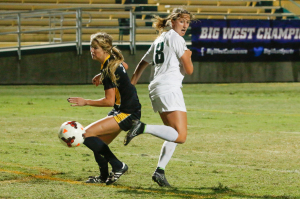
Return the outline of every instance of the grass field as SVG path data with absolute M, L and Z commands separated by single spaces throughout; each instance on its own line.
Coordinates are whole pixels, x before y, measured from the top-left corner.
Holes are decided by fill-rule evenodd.
M 178 146 L 171 161 L 166 169 L 166 175 L 173 188 L 161 188 L 150 179 L 155 168 L 163 141 L 150 135 L 143 135 L 134 139 L 127 147 L 123 146 L 124 131 L 109 146 L 120 159 L 128 164 L 129 172 L 121 178 L 116 184 L 109 186 L 98 184 L 89 185 L 84 183 L 88 176 L 98 174 L 98 169 L 91 151 L 84 146 L 73 149 L 62 146 L 57 137 L 58 129 L 63 122 L 70 120 L 76 120 L 85 126 L 92 122 L 102 118 L 109 112 L 110 108 L 80 107 L 71 107 L 66 98 L 79 96 L 92 99 L 97 99 L 103 97 L 103 87 L 95 87 L 91 85 L 69 86 L 0 86 L 0 124 L 1 128 L 0 139 L 0 198 L 271 198 L 300 198 L 300 142 L 300 83 L 258 83 L 256 84 L 198 84 L 184 85 L 183 90 L 188 111 L 188 138 L 185 144 Z M 138 92 L 142 106 L 142 120 L 147 123 L 156 124 L 162 124 L 158 115 L 153 113 L 148 96 L 147 85 L 137 85 Z

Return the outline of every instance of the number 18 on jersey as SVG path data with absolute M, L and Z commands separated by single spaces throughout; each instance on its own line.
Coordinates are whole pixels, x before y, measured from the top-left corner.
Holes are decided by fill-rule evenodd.
M 154 63 L 156 64 L 160 64 L 164 62 L 164 52 L 163 54 L 164 46 L 164 42 L 161 42 L 157 44 L 155 48 L 155 58 Z

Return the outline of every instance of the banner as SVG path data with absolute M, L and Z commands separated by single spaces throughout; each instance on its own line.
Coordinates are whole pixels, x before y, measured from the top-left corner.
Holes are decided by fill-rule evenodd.
M 204 20 L 201 19 L 191 24 L 192 42 L 193 60 L 202 61 L 300 61 L 299 49 L 300 47 L 300 20 Z

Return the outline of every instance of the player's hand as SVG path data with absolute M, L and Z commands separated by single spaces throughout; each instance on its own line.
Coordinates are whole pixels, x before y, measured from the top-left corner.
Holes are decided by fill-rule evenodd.
M 87 104 L 85 99 L 78 97 L 71 97 L 66 100 L 71 103 L 73 104 L 70 106 L 85 106 Z
M 96 75 L 95 75 L 93 79 L 92 78 L 92 83 L 96 86 L 100 85 L 101 84 L 103 83 L 100 81 L 101 73 Z

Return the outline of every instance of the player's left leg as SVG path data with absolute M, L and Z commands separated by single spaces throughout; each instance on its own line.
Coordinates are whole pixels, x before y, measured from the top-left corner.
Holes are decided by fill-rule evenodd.
M 166 125 L 173 128 L 174 129 L 178 132 L 178 136 L 176 140 L 174 141 L 177 143 L 183 143 L 186 141 L 187 133 L 187 113 L 184 111 L 173 111 L 169 112 L 164 112 L 160 113 L 161 118 L 165 125 Z
M 178 132 L 173 128 L 168 126 L 162 125 L 149 125 L 142 122 L 138 120 L 137 120 L 133 122 L 132 128 L 128 131 L 126 137 L 125 135 L 124 144 L 125 146 L 129 144 L 132 139 L 137 136 L 143 134 L 150 134 L 157 137 L 167 141 L 174 142 L 177 140 L 178 136 Z
M 87 179 L 86 183 L 106 183 L 108 176 L 109 178 L 109 173 L 108 162 L 103 156 L 98 153 L 96 153 L 94 152 L 95 161 L 96 161 L 99 167 L 100 175 L 98 176 L 89 176 L 88 181 Z
M 88 181 L 87 179 L 86 183 L 106 183 L 107 178 L 109 177 L 109 173 L 108 162 L 101 154 L 97 153 L 94 152 L 95 161 L 98 163 L 100 174 L 99 176 L 89 176 Z M 121 131 L 120 129 L 120 131 L 113 134 L 104 135 L 98 136 L 102 141 L 108 145 L 118 136 Z
M 140 121 L 135 121 L 132 127 L 127 134 L 124 140 L 124 145 L 126 145 L 135 137 L 141 134 L 151 134 L 167 141 L 179 143 L 184 143 L 185 141 L 187 132 L 186 127 L 187 122 L 186 115 L 186 110 L 183 95 L 180 88 L 173 92 L 151 99 L 152 104 L 154 112 L 159 111 L 160 115 L 165 125 L 154 125 L 146 124 Z
M 106 182 L 106 184 L 110 184 L 118 180 L 119 177 L 128 170 L 128 166 L 124 163 L 117 159 L 116 157 L 109 148 L 107 144 L 98 137 L 103 137 L 104 139 L 109 137 L 113 138 L 117 136 L 121 130 L 118 124 L 115 119 L 111 116 L 107 116 L 109 117 L 104 118 L 93 123 L 86 127 L 86 133 L 84 134 L 85 138 L 84 144 L 94 152 L 94 153 L 103 155 L 106 160 L 111 164 L 112 168 L 112 173 L 108 178 Z M 113 140 L 111 140 L 107 139 L 106 142 L 109 143 Z

